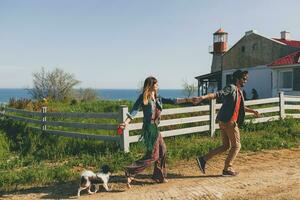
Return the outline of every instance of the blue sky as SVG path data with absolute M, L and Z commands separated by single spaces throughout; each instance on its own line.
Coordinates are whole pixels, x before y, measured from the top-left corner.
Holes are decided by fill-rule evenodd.
M 32 73 L 39 71 L 43 67 L 49 70 L 60 68 L 67 72 L 74 74 L 77 79 L 81 81 L 80 87 L 105 88 L 131 88 L 136 89 L 147 76 L 152 75 L 157 77 L 161 88 L 169 89 L 182 88 L 183 81 L 196 84 L 194 77 L 210 72 L 211 56 L 208 52 L 208 48 L 213 42 L 212 34 L 221 26 L 228 34 L 230 47 L 236 42 L 249 30 L 254 29 L 266 37 L 280 37 L 280 31 L 286 30 L 291 32 L 292 39 L 300 40 L 300 30 L 298 20 L 300 1 L 296 0 L 254 0 L 250 1 L 230 0 L 100 0 L 27 0 L 22 1 L 12 0 L 0 0 L 0 88 L 17 88 L 30 87 L 32 83 Z

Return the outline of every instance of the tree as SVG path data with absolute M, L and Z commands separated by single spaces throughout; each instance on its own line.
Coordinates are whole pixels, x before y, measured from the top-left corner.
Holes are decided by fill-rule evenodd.
M 188 98 L 192 96 L 196 92 L 197 88 L 198 87 L 194 84 L 190 84 L 186 81 L 185 80 L 182 86 L 183 86 L 183 94 Z
M 48 71 L 46 71 L 43 67 L 40 72 L 37 72 L 33 73 L 33 87 L 32 89 L 28 89 L 29 93 L 31 94 L 33 99 L 41 99 L 45 98 L 45 97 L 55 101 L 61 101 L 69 99 L 72 97 L 73 87 L 79 83 L 81 82 L 77 80 L 73 77 L 75 76 L 66 72 L 65 72 L 61 69 L 56 68 L 52 72 Z

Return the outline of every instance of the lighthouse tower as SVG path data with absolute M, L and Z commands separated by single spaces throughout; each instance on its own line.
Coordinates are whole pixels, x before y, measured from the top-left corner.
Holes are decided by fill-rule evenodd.
M 213 56 L 211 70 L 211 72 L 223 71 L 223 56 L 226 52 L 228 48 L 228 33 L 226 32 L 221 28 L 220 29 L 216 31 L 213 35 L 213 50 L 214 51 L 210 52 Z

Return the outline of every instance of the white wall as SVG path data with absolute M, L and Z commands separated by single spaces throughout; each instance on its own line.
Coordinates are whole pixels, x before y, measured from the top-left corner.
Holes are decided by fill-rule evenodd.
M 267 98 L 272 97 L 272 72 L 270 68 L 264 65 L 265 66 L 259 66 L 248 68 L 238 68 L 243 71 L 246 70 L 249 72 L 249 76 L 248 81 L 245 86 L 244 89 L 246 93 L 248 99 L 252 99 L 252 94 L 251 92 L 252 88 L 256 89 L 260 98 Z M 226 76 L 227 74 L 231 74 L 238 69 L 230 69 L 232 70 L 227 70 L 223 71 L 222 76 L 222 87 L 224 87 L 226 83 Z

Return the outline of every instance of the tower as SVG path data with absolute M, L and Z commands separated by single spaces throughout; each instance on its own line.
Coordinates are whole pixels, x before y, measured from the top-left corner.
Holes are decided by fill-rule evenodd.
M 223 56 L 226 52 L 228 48 L 228 33 L 226 32 L 221 28 L 220 29 L 216 31 L 213 35 L 213 51 L 209 53 L 211 53 L 213 55 L 211 68 L 211 72 L 223 71 Z

